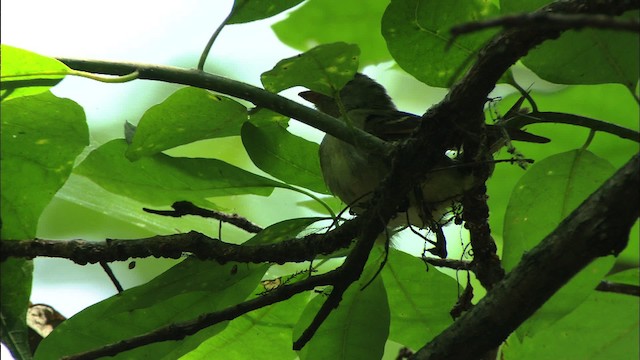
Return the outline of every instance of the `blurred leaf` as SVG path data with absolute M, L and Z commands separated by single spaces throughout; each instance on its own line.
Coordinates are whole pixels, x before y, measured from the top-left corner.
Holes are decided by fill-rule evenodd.
M 571 313 L 550 327 L 536 334 L 532 337 L 525 337 L 521 344 L 517 339 L 513 339 L 503 348 L 505 360 L 517 359 L 522 360 L 552 359 L 573 360 L 622 359 L 637 359 L 640 355 L 639 343 L 640 315 L 637 297 L 625 295 L 593 291 L 587 299 Z M 637 268 L 623 272 L 637 272 Z M 614 281 L 612 276 L 606 279 Z M 635 286 L 640 284 L 636 281 Z
M 370 256 L 366 267 L 358 281 L 350 285 L 344 294 L 338 307 L 332 311 L 319 328 L 314 336 L 298 354 L 301 360 L 320 359 L 380 359 L 384 351 L 384 345 L 389 334 L 389 304 L 382 278 L 377 273 L 381 260 L 380 251 L 374 252 Z M 326 295 L 320 294 L 310 301 L 299 320 L 294 329 L 294 339 L 298 339 L 311 322 L 326 299 Z M 371 283 L 372 276 L 376 276 Z
M 33 52 L 7 45 L 1 44 L 0 51 L 2 55 L 2 65 L 0 68 L 0 76 L 1 80 L 0 85 L 0 94 L 2 101 L 23 96 L 34 95 L 47 91 L 61 81 L 70 70 L 68 67 L 61 62 L 53 58 L 40 55 Z
M 308 294 L 298 294 L 289 299 L 251 312 L 233 320 L 229 324 L 222 332 L 204 342 L 195 350 L 180 358 L 182 360 L 209 359 L 250 359 L 254 360 L 289 359 L 296 359 L 296 354 L 291 347 L 292 330 L 304 308 L 308 298 Z M 265 290 L 261 284 L 255 292 L 253 296 L 260 296 Z
M 273 25 L 272 28 L 280 40 L 287 45 L 301 51 L 306 51 L 320 44 L 327 44 L 342 41 L 357 44 L 362 51 L 360 62 L 363 66 L 370 65 L 392 60 L 380 32 L 380 20 L 389 0 L 352 1 L 330 0 L 310 0 L 293 12 L 289 14 L 287 18 Z
M 266 90 L 276 92 L 296 86 L 303 86 L 314 91 L 331 96 L 341 89 L 348 81 L 352 79 L 357 70 L 360 51 L 357 45 L 339 42 L 318 46 L 300 55 L 279 61 L 273 69 L 262 74 L 261 80 Z
M 70 175 L 75 159 L 88 143 L 88 130 L 83 110 L 80 106 L 71 100 L 58 98 L 48 92 L 41 94 L 2 102 L 1 167 L 1 188 L 2 206 L 1 210 L 2 226 L 2 239 L 30 239 L 35 237 L 37 223 L 41 213 Z
M 238 194 L 253 194 L 267 196 L 272 192 L 274 187 L 281 187 L 281 183 L 249 172 L 217 159 L 195 158 L 176 158 L 161 154 L 142 158 L 135 162 L 131 162 L 124 156 L 127 146 L 125 140 L 116 138 L 90 153 L 84 161 L 75 169 L 75 173 L 85 176 L 110 192 L 126 196 L 151 205 L 169 205 L 176 201 L 190 201 L 199 206 L 208 207 L 213 205 L 204 198 Z
M 449 313 L 452 307 L 456 304 L 458 293 L 458 284 L 454 279 L 434 269 L 427 270 L 427 265 L 420 259 L 395 249 L 390 249 L 388 260 L 381 274 L 383 278 L 388 297 L 391 310 L 391 323 L 389 339 L 414 349 L 418 349 L 454 322 Z
M 41 344 L 36 354 L 36 359 L 59 359 L 63 356 L 92 349 L 127 338 L 145 333 L 172 323 L 194 319 L 204 313 L 221 310 L 244 300 L 256 286 L 269 265 L 252 265 L 233 263 L 222 265 L 212 261 L 205 261 L 189 258 L 145 284 L 125 291 L 88 308 L 62 323 Z M 157 343 L 119 354 L 115 359 L 135 359 L 139 358 L 174 359 L 195 348 L 206 339 L 222 331 L 227 324 L 223 322 L 198 332 L 180 341 L 168 341 Z
M 283 0 L 274 2 L 270 0 L 235 0 L 233 5 L 232 14 L 228 19 L 227 24 L 232 24 L 245 23 L 257 20 L 268 18 L 284 11 L 302 2 L 304 0 Z
M 449 87 L 470 66 L 476 52 L 497 30 L 491 29 L 462 36 L 456 39 L 447 51 L 446 46 L 451 36 L 449 32 L 451 27 L 467 22 L 476 21 L 498 15 L 498 9 L 488 1 L 476 0 L 431 1 L 427 0 L 394 0 L 389 5 L 382 19 L 382 32 L 390 52 L 395 60 L 402 69 L 428 85 L 438 87 Z
M 334 212 L 338 213 L 345 209 L 346 205 L 339 199 L 336 197 L 330 196 L 328 197 L 324 197 L 320 198 L 323 202 L 329 206 Z M 316 200 L 303 200 L 305 201 L 300 201 L 295 204 L 300 206 L 319 213 L 323 213 L 327 210 Z
M 242 124 L 248 119 L 246 108 L 241 104 L 229 98 L 211 93 L 202 89 L 187 87 L 177 91 L 171 95 L 163 102 L 148 109 L 142 117 L 137 127 L 131 144 L 127 150 L 126 155 L 130 160 L 136 160 L 143 156 L 153 155 L 161 151 L 203 139 L 239 135 Z
M 324 182 L 320 167 L 318 152 L 319 145 L 290 133 L 279 123 L 265 123 L 257 126 L 249 121 L 242 126 L 242 141 L 251 159 L 256 166 L 267 173 L 289 184 L 300 186 L 313 191 L 325 194 L 329 193 Z
M 10 258 L 0 263 L 0 281 L 2 285 L 2 290 L 0 293 L 0 315 L 2 320 L 0 324 L 0 332 L 2 343 L 6 345 L 16 359 L 31 359 L 31 351 L 28 339 L 28 332 L 26 322 L 27 311 L 31 292 L 33 273 L 33 262 L 29 260 Z
M 550 157 L 533 165 L 517 184 L 509 202 L 505 218 L 504 235 L 503 265 L 508 272 L 518 263 L 524 252 L 532 248 L 557 227 L 560 222 L 576 208 L 616 170 L 605 160 L 599 158 L 590 152 L 582 150 L 575 150 Z M 575 309 L 593 290 L 599 282 L 610 269 L 614 262 L 612 257 L 596 259 L 578 274 L 518 329 L 518 335 L 531 335 L 550 325 Z
M 326 218 L 316 217 L 309 217 L 305 218 L 301 218 L 289 219 L 269 226 L 244 243 L 244 245 L 261 245 L 272 244 L 295 238 L 310 225 Z

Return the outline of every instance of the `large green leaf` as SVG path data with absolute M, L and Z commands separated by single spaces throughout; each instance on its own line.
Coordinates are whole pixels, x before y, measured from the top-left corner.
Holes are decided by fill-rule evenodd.
M 232 24 L 245 23 L 257 20 L 268 18 L 288 9 L 302 2 L 304 0 L 290 0 L 276 1 L 276 2 L 269 0 L 235 0 L 232 10 L 232 13 L 227 22 L 227 24 Z
M 309 0 L 295 11 L 289 14 L 287 18 L 273 25 L 273 29 L 280 40 L 284 43 L 301 51 L 306 51 L 319 44 L 326 44 L 341 41 L 357 44 L 362 50 L 361 65 L 369 65 L 391 60 L 389 53 L 380 32 L 380 20 L 389 0 L 352 1 L 330 0 Z
M 535 164 L 518 182 L 510 199 L 505 218 L 503 261 L 506 270 L 510 270 L 518 263 L 524 252 L 538 244 L 543 238 L 556 228 L 558 224 L 607 179 L 615 171 L 610 163 L 585 150 L 575 150 L 550 157 Z M 553 323 L 572 311 L 588 296 L 598 283 L 611 268 L 614 262 L 612 257 L 598 259 L 585 268 L 557 293 L 540 309 L 519 328 L 518 335 L 531 335 Z
M 589 29 L 582 29 L 578 31 L 566 31 L 557 39 L 545 42 L 531 51 L 521 61 L 529 68 L 542 78 L 551 82 L 566 84 L 590 84 L 619 83 L 625 85 L 629 89 L 635 89 L 640 73 L 640 39 L 638 33 Z M 547 0 L 501 0 L 501 12 L 505 14 L 535 10 L 552 2 Z M 627 20 L 638 19 L 639 14 L 637 10 L 625 14 L 621 18 Z
M 122 138 L 108 142 L 94 151 L 75 169 L 76 173 L 87 177 L 109 191 L 153 205 L 169 205 L 176 201 L 184 200 L 205 206 L 213 206 L 204 198 L 238 194 L 253 194 L 266 196 L 272 193 L 274 187 L 280 187 L 281 183 L 249 172 L 217 159 L 193 158 L 176 158 L 161 154 L 142 158 L 135 162 L 131 162 L 124 155 L 128 145 Z
M 165 101 L 148 109 L 141 119 L 136 129 L 132 142 L 126 154 L 129 159 L 135 160 L 143 156 L 152 155 L 164 150 L 203 139 L 239 135 L 241 126 L 247 119 L 246 108 L 241 104 L 229 98 L 215 94 L 203 89 L 187 87 L 177 91 L 168 97 Z
M 550 327 L 532 337 L 525 337 L 521 344 L 516 338 L 509 341 L 507 346 L 503 347 L 505 360 L 526 360 L 549 359 L 579 360 L 622 359 L 638 359 L 640 355 L 640 345 L 638 341 L 640 334 L 640 314 L 637 297 L 626 295 L 592 291 L 591 295 L 573 312 Z M 638 269 L 631 269 L 619 275 L 617 274 L 606 279 L 613 281 L 620 277 L 636 279 L 632 284 L 638 287 Z
M 421 260 L 415 257 L 394 249 L 390 249 L 388 261 L 383 270 L 382 275 L 387 293 L 391 310 L 391 323 L 389 339 L 414 349 L 419 348 L 450 325 L 453 321 L 449 313 L 457 301 L 458 285 L 454 279 L 434 269 L 427 271 L 425 263 Z
M 36 359 L 58 359 L 63 356 L 91 349 L 144 333 L 172 323 L 193 319 L 202 314 L 223 309 L 244 300 L 252 292 L 267 269 L 269 265 L 251 265 L 232 263 L 221 265 L 214 262 L 190 258 L 177 265 L 146 284 L 130 289 L 92 306 L 77 314 L 63 323 L 41 343 L 36 354 Z M 197 347 L 203 341 L 223 330 L 227 323 L 220 323 L 177 342 L 173 341 L 157 343 L 120 354 L 116 359 L 135 359 L 142 358 L 165 359 L 175 359 Z
M 1 236 L 2 240 L 35 239 L 38 221 L 41 213 L 70 175 L 74 160 L 88 143 L 88 130 L 82 108 L 71 100 L 58 98 L 47 92 L 36 95 L 1 102 L 2 119 L 0 167 L 2 175 L 0 181 L 2 206 L 0 207 L 2 223 Z M 0 280 L 2 284 L 1 307 L 3 341 L 17 358 L 30 358 L 30 353 L 27 338 L 26 315 L 31 289 L 33 266 L 31 261 L 20 259 L 10 259 L 1 264 Z M 7 55 L 3 48 L 3 61 Z M 30 62 L 31 58 L 24 60 Z
M 322 359 L 380 359 L 384 351 L 384 345 L 389 334 L 389 305 L 383 281 L 377 272 L 380 266 L 381 255 L 379 251 L 373 251 L 367 265 L 359 281 L 351 284 L 344 294 L 338 307 L 333 310 L 317 331 L 313 337 L 302 349 L 298 354 L 301 360 Z M 294 339 L 298 338 L 311 322 L 326 299 L 326 295 L 320 294 L 310 301 L 294 329 Z
M 182 360 L 211 359 L 250 359 L 254 360 L 289 359 L 295 359 L 296 355 L 291 346 L 292 330 L 307 302 L 308 294 L 298 294 L 290 299 L 253 311 L 231 321 L 223 331 L 215 336 L 203 342 L 198 348 L 181 358 Z M 266 290 L 260 285 L 253 295 L 258 296 Z
M 417 79 L 431 86 L 442 87 L 448 87 L 470 64 L 474 54 L 497 30 L 491 29 L 459 37 L 453 42 L 447 51 L 446 47 L 451 36 L 449 32 L 451 27 L 467 22 L 480 20 L 498 14 L 498 9 L 490 1 L 480 0 L 463 0 L 441 1 L 417 0 L 393 0 L 386 10 L 382 19 L 382 33 L 387 43 L 388 49 L 399 66 Z
M 37 95 L 18 98 L 2 102 L 1 166 L 2 228 L 2 239 L 27 239 L 35 237 L 36 227 L 40 214 L 70 175 L 75 159 L 88 143 L 88 130 L 83 109 L 73 101 L 59 98 L 48 92 Z
M 251 122 L 246 122 L 242 128 L 242 140 L 246 150 L 254 164 L 263 171 L 289 184 L 296 185 L 321 193 L 327 194 L 329 193 L 324 182 L 320 167 L 318 152 L 319 146 L 315 143 L 292 134 L 286 130 L 286 126 L 278 122 L 261 123 L 258 127 Z
M 300 55 L 279 61 L 273 69 L 262 74 L 261 80 L 265 88 L 274 93 L 295 86 L 303 86 L 311 90 L 327 95 L 332 96 L 344 86 L 348 81 L 352 79 L 357 70 L 360 51 L 357 45 L 340 42 L 318 46 Z
M 29 51 L 3 44 L 0 49 L 2 56 L 2 65 L 0 68 L 0 95 L 2 100 L 6 100 L 17 97 L 38 94 L 47 91 L 61 81 L 70 70 L 67 66 L 55 59 L 37 54 Z

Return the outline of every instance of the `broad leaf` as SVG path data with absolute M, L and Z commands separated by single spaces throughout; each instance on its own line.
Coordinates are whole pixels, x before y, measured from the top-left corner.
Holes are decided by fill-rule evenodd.
M 640 71 L 640 39 L 638 33 L 588 29 L 566 31 L 557 39 L 546 41 L 531 51 L 521 60 L 524 64 L 542 78 L 551 82 L 563 84 L 590 84 L 621 83 L 629 89 L 634 89 L 638 82 Z M 533 11 L 552 2 L 547 0 L 501 0 L 501 12 L 505 14 L 528 11 Z M 639 11 L 632 11 L 623 15 L 620 19 L 638 21 Z
M 263 171 L 289 184 L 300 186 L 313 191 L 325 194 L 329 193 L 324 182 L 320 167 L 318 154 L 319 146 L 315 143 L 292 134 L 286 130 L 286 126 L 278 122 L 261 123 L 258 127 L 251 122 L 246 122 L 242 128 L 242 140 L 246 150 L 254 164 Z
M 467 22 L 474 21 L 497 15 L 498 9 L 488 1 L 476 0 L 431 1 L 427 0 L 393 0 L 386 10 L 382 19 L 382 33 L 385 38 L 389 50 L 395 60 L 401 68 L 419 80 L 431 86 L 440 87 L 448 87 L 468 68 L 475 53 L 497 30 L 493 29 L 482 31 L 459 37 L 453 42 L 447 51 L 446 47 L 451 37 L 449 31 L 451 27 Z
M 389 339 L 414 349 L 418 349 L 454 322 L 449 313 L 456 302 L 458 294 L 458 283 L 452 278 L 434 269 L 427 270 L 427 265 L 421 260 L 415 257 L 394 249 L 390 249 L 388 261 L 381 274 L 383 278 L 388 297 L 391 310 L 391 323 Z
M 227 22 L 227 24 L 232 24 L 245 23 L 257 20 L 268 18 L 284 11 L 302 2 L 304 0 L 292 0 L 276 1 L 276 2 L 269 0 L 235 0 L 232 10 L 232 13 Z
M 533 165 L 520 180 L 511 196 L 505 217 L 503 261 L 506 270 L 511 270 L 517 263 L 525 251 L 533 247 L 558 226 L 560 222 L 605 181 L 614 172 L 614 168 L 606 161 L 585 150 L 576 150 L 552 156 Z M 531 335 L 553 323 L 572 311 L 589 295 L 598 283 L 611 268 L 614 262 L 612 257 L 598 259 L 585 268 L 557 293 L 540 309 L 518 329 L 519 336 Z
M 195 158 L 176 158 L 161 154 L 142 158 L 135 162 L 131 162 L 124 155 L 128 145 L 122 138 L 110 141 L 92 152 L 75 170 L 77 174 L 85 176 L 107 190 L 152 205 L 169 205 L 176 201 L 185 200 L 204 206 L 213 206 L 205 198 L 218 196 L 244 194 L 270 195 L 274 187 L 281 187 L 281 183 L 249 172 L 217 159 Z
M 74 160 L 88 143 L 88 130 L 82 108 L 71 100 L 58 98 L 47 92 L 37 95 L 12 99 L 1 103 L 2 118 L 1 145 L 1 163 L 0 191 L 2 199 L 1 216 L 2 221 L 1 236 L 3 240 L 18 240 L 35 238 L 38 221 L 43 210 L 70 175 Z M 26 313 L 30 296 L 33 265 L 31 261 L 20 259 L 9 259 L 1 264 L 0 280 L 2 284 L 1 306 L 3 342 L 8 345 L 14 355 L 23 358 L 31 358 L 27 340 Z M 7 56 L 3 47 L 3 58 Z
M 152 107 L 145 112 L 136 129 L 132 142 L 126 154 L 129 159 L 136 160 L 143 156 L 152 155 L 167 149 L 204 139 L 239 135 L 241 126 L 247 119 L 246 107 L 229 98 L 211 93 L 202 89 L 189 87 L 178 90 L 161 103 Z
M 29 51 L 3 44 L 0 49 L 2 56 L 2 66 L 0 67 L 1 89 L 0 95 L 3 101 L 8 99 L 37 94 L 47 91 L 61 81 L 70 70 L 66 65 L 56 59 L 40 55 Z
M 248 359 L 257 360 L 262 359 L 266 360 L 277 359 L 295 359 L 296 355 L 291 346 L 292 330 L 307 302 L 308 294 L 299 294 L 287 300 L 253 311 L 231 321 L 225 329 L 215 336 L 205 341 L 193 351 L 182 357 L 181 360 L 209 359 Z M 265 290 L 263 286 L 259 286 L 253 296 L 260 296 Z
M 392 60 L 380 31 L 380 20 L 389 0 L 353 1 L 331 0 L 311 0 L 306 2 L 299 8 L 289 14 L 287 18 L 273 25 L 273 30 L 282 42 L 300 51 L 306 51 L 319 44 L 327 44 L 342 41 L 357 44 L 362 51 L 360 62 L 363 66 L 375 64 Z
M 640 336 L 640 314 L 637 297 L 633 296 L 611 293 L 592 291 L 589 297 L 571 313 L 550 327 L 532 337 L 525 337 L 521 343 L 516 339 L 508 340 L 508 345 L 503 347 L 505 360 L 517 359 L 521 360 L 554 359 L 580 360 L 619 359 L 636 359 L 640 357 L 640 346 L 638 340 Z M 639 287 L 638 269 L 632 269 L 606 279 L 615 282 L 617 277 L 635 279 L 632 284 Z
M 384 351 L 384 345 L 389 334 L 389 305 L 383 281 L 377 272 L 380 265 L 380 253 L 374 250 L 359 281 L 351 284 L 344 294 L 338 307 L 332 311 L 328 317 L 319 328 L 314 336 L 298 353 L 301 360 L 322 359 L 380 359 Z M 294 330 L 294 340 L 298 338 L 311 322 L 326 299 L 326 295 L 320 294 L 308 304 Z M 372 276 L 376 276 L 371 283 Z
M 83 109 L 73 101 L 59 98 L 48 92 L 38 95 L 20 98 L 2 102 L 1 166 L 2 226 L 2 239 L 27 239 L 35 237 L 36 226 L 41 213 L 54 195 L 66 181 L 71 172 L 75 159 L 88 143 L 88 130 Z
M 190 258 L 177 265 L 146 284 L 127 290 L 88 308 L 64 322 L 40 344 L 35 359 L 58 359 L 63 356 L 92 349 L 124 339 L 139 335 L 169 324 L 193 319 L 204 313 L 220 310 L 233 305 L 244 300 L 256 286 L 269 265 L 251 265 L 230 263 L 225 265 Z M 120 354 L 115 358 L 124 359 L 146 358 L 161 359 L 174 359 L 195 348 L 203 341 L 224 329 L 227 323 L 220 323 L 212 327 L 203 330 L 178 342 L 172 341 L 157 343 Z
M 340 42 L 336 43 L 318 46 L 298 56 L 282 60 L 271 70 L 262 74 L 261 80 L 265 88 L 274 93 L 295 86 L 303 86 L 314 91 L 331 96 L 341 89 L 348 81 L 352 79 L 358 68 L 358 62 L 360 51 L 356 45 Z

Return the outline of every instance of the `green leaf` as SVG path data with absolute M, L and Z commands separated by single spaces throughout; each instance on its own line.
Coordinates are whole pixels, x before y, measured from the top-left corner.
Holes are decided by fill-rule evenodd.
M 635 89 L 640 73 L 640 36 L 636 33 L 588 29 L 577 31 L 566 31 L 559 39 L 545 42 L 531 51 L 521 62 L 543 79 L 551 82 L 565 84 L 591 84 L 620 83 L 630 89 Z M 623 18 L 628 19 L 638 19 L 638 12 L 627 13 Z
M 0 96 L 2 101 L 23 96 L 34 95 L 47 91 L 61 81 L 70 70 L 66 65 L 56 59 L 40 55 L 29 51 L 3 44 L 0 47 L 0 51 L 2 55 L 2 65 L 0 68 Z
M 449 313 L 457 300 L 458 292 L 458 284 L 454 279 L 434 269 L 427 271 L 425 263 L 416 257 L 394 249 L 390 249 L 388 260 L 381 274 L 383 278 L 388 297 L 391 310 L 391 323 L 389 339 L 414 349 L 419 348 L 454 322 Z
M 172 323 L 194 319 L 201 314 L 221 310 L 244 300 L 256 287 L 269 265 L 253 265 L 230 263 L 223 265 L 210 261 L 205 261 L 189 258 L 147 283 L 125 291 L 88 308 L 62 323 L 41 343 L 36 354 L 36 359 L 58 359 L 63 356 L 92 349 L 124 339 L 139 335 Z M 180 341 L 167 341 L 150 345 L 120 354 L 116 358 L 137 359 L 142 358 L 165 359 L 175 359 L 195 348 L 203 341 L 220 332 L 227 324 L 221 323 L 199 332 Z
M 0 167 L 3 175 L 0 179 L 1 208 L 1 236 L 3 240 L 35 239 L 38 221 L 42 212 L 69 176 L 75 159 L 88 143 L 88 130 L 82 108 L 71 100 L 58 98 L 48 92 L 37 95 L 17 98 L 1 102 L 2 119 Z M 2 338 L 16 357 L 23 358 L 31 358 L 27 338 L 26 313 L 31 290 L 33 262 L 20 259 L 9 259 L 1 264 L 0 280 L 2 284 L 1 306 L 2 324 Z
M 389 0 L 352 1 L 330 0 L 310 0 L 288 15 L 288 17 L 272 26 L 273 30 L 282 42 L 300 51 L 306 51 L 319 44 L 326 44 L 341 41 L 357 44 L 362 51 L 360 62 L 363 66 L 375 64 L 391 60 L 387 47 L 380 33 L 380 20 Z
M 474 0 L 433 1 L 423 0 L 393 0 L 382 17 L 382 33 L 387 43 L 388 49 L 399 66 L 417 79 L 431 86 L 440 87 L 448 87 L 471 65 L 470 61 L 476 51 L 498 30 L 490 29 L 459 37 L 453 42 L 447 51 L 446 46 L 451 36 L 449 32 L 451 27 L 467 22 L 481 20 L 498 14 L 498 9 L 488 1 Z
M 2 285 L 2 290 L 0 293 L 0 316 L 2 320 L 0 326 L 0 335 L 2 343 L 6 345 L 16 359 L 31 359 L 31 351 L 28 339 L 28 332 L 26 322 L 27 311 L 31 292 L 33 272 L 33 262 L 29 260 L 10 258 L 0 263 L 0 281 Z
M 198 348 L 181 358 L 181 360 L 210 359 L 251 359 L 255 360 L 288 359 L 295 359 L 296 355 L 291 346 L 291 335 L 293 328 L 306 304 L 308 296 L 304 294 L 299 294 L 289 299 L 251 312 L 233 320 L 229 324 L 222 332 L 202 343 Z M 263 286 L 259 286 L 253 295 L 258 296 L 265 291 Z
M 344 294 L 338 307 L 332 311 L 319 328 L 314 336 L 298 354 L 301 360 L 322 359 L 380 359 L 384 351 L 384 345 L 389 334 L 389 324 L 390 320 L 388 300 L 382 278 L 376 274 L 380 264 L 380 256 L 370 255 L 368 263 L 359 281 L 351 284 Z M 321 294 L 310 301 L 294 329 L 294 339 L 298 338 L 311 322 L 324 302 L 327 295 Z M 374 275 L 374 280 L 367 285 Z
M 547 158 L 533 165 L 517 184 L 510 198 L 505 218 L 504 237 L 503 264 L 506 270 L 510 270 L 518 263 L 524 252 L 533 247 L 558 226 L 562 220 L 576 208 L 614 172 L 614 168 L 606 161 L 585 150 L 575 150 Z M 572 311 L 590 294 L 599 282 L 610 269 L 614 262 L 612 257 L 598 259 L 585 268 L 557 293 L 540 309 L 519 328 L 518 335 L 531 335 L 553 323 Z
M 248 121 L 242 128 L 242 140 L 246 150 L 251 159 L 256 166 L 267 173 L 289 184 L 300 186 L 319 193 L 329 194 L 324 182 L 320 167 L 318 152 L 319 148 L 318 144 L 289 133 L 283 125 L 277 122 L 262 123 L 259 127 Z
M 140 120 L 131 144 L 125 155 L 130 159 L 136 160 L 143 156 L 153 155 L 161 151 L 203 139 L 239 135 L 241 126 L 247 119 L 246 108 L 241 104 L 229 98 L 214 94 L 202 89 L 187 87 L 175 92 L 163 102 L 148 109 Z
M 640 39 L 638 33 L 589 29 L 582 29 L 578 31 L 566 31 L 557 39 L 545 42 L 530 51 L 527 56 L 522 59 L 523 64 L 533 71 L 541 78 L 551 82 L 563 84 L 592 84 L 619 83 L 630 89 L 634 89 L 637 83 L 640 72 Z M 552 2 L 547 0 L 501 0 L 501 10 L 502 14 L 518 13 L 536 10 Z M 620 19 L 631 20 L 637 20 L 639 15 L 638 11 L 632 11 L 624 14 Z
M 135 162 L 131 162 L 124 156 L 127 146 L 123 138 L 108 142 L 94 151 L 75 169 L 75 173 L 85 176 L 110 192 L 126 196 L 151 205 L 169 205 L 176 201 L 185 200 L 205 207 L 213 205 L 204 198 L 218 196 L 244 194 L 270 195 L 274 187 L 281 187 L 281 183 L 249 172 L 217 159 L 195 158 L 176 158 L 161 154 L 142 158 Z
M 309 217 L 305 218 L 298 218 L 285 220 L 272 225 L 264 229 L 243 244 L 246 245 L 262 245 L 278 243 L 283 241 L 292 239 L 296 237 L 309 226 L 314 223 L 321 220 L 325 220 L 327 218 L 315 217 Z
M 640 325 L 640 315 L 637 297 L 625 295 L 592 291 L 591 295 L 574 311 L 550 327 L 532 337 L 525 337 L 521 343 L 516 339 L 512 339 L 504 349 L 504 359 L 509 360 L 513 359 L 524 360 L 551 359 L 577 360 L 622 359 L 636 359 L 640 357 L 640 346 L 638 342 Z M 640 285 L 637 280 L 637 269 L 631 269 L 623 273 L 636 273 L 634 286 Z M 615 275 L 606 279 L 613 281 Z M 624 274 L 623 277 L 635 277 Z
M 302 2 L 304 0 L 292 0 L 276 1 L 276 2 L 269 0 L 235 0 L 234 3 L 231 15 L 227 21 L 227 24 L 232 24 L 245 23 L 257 20 L 268 18 L 284 11 Z
M 276 92 L 295 86 L 303 86 L 314 91 L 331 96 L 341 89 L 348 81 L 352 79 L 357 70 L 360 50 L 357 45 L 339 42 L 331 44 L 318 46 L 300 55 L 279 61 L 273 69 L 262 74 L 261 80 L 266 90 Z
M 41 213 L 70 175 L 75 159 L 88 143 L 88 130 L 83 109 L 73 101 L 59 98 L 47 92 L 42 94 L 5 101 L 1 103 L 2 119 L 1 150 L 1 189 L 2 207 L 0 211 L 3 225 L 1 231 L 2 239 L 29 239 L 35 237 L 37 223 Z

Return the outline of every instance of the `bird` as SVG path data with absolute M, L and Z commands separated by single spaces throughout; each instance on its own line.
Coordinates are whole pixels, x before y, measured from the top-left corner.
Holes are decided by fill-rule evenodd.
M 396 143 L 409 138 L 421 125 L 422 117 L 398 110 L 384 87 L 369 77 L 361 73 L 356 73 L 353 79 L 346 83 L 335 98 L 315 91 L 306 91 L 299 93 L 300 97 L 312 103 L 320 111 L 346 122 L 350 126 L 359 128 L 385 141 Z M 420 228 L 429 228 L 438 234 L 441 227 L 452 221 L 454 209 L 464 193 L 478 184 L 469 166 L 462 166 L 459 160 L 443 151 L 437 158 L 432 171 L 427 174 L 419 186 L 410 192 L 405 207 L 390 221 L 389 226 L 396 229 L 409 226 L 416 226 Z M 327 133 L 323 138 L 319 147 L 320 166 L 325 183 L 331 192 L 349 206 L 351 213 L 357 215 L 363 212 L 367 207 L 375 190 L 392 169 L 390 160 L 364 151 Z M 547 143 L 548 139 L 519 130 L 515 133 L 526 141 Z M 498 143 L 493 147 L 502 147 L 504 131 L 494 126 L 489 133 L 496 135 L 489 141 Z M 446 254 L 446 250 L 436 249 L 437 254 Z

